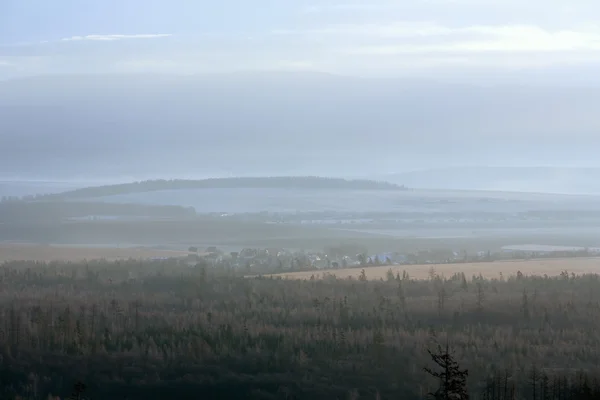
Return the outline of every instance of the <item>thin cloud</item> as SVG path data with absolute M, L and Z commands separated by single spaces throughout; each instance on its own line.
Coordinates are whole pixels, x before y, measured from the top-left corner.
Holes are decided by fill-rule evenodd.
M 118 61 L 114 64 L 114 69 L 118 71 L 133 72 L 175 72 L 179 71 L 181 72 L 190 66 L 181 60 L 157 59 L 130 59 Z
M 301 14 L 321 14 L 354 13 L 358 14 L 366 12 L 381 12 L 399 10 L 405 10 L 414 7 L 420 8 L 425 7 L 459 7 L 484 5 L 489 6 L 496 6 L 511 7 L 518 6 L 522 7 L 523 3 L 519 0 L 429 0 L 414 0 L 409 3 L 391 1 L 383 2 L 367 2 L 349 3 L 327 4 L 315 4 L 304 7 L 300 11 Z
M 367 36 L 373 37 L 377 36 L 382 37 L 403 37 L 426 36 L 447 35 L 455 32 L 455 30 L 430 22 L 402 22 L 394 24 L 336 24 L 321 28 L 302 30 L 286 30 L 284 29 L 271 31 L 275 35 L 313 35 L 317 36 L 326 35 L 335 35 L 346 36 L 350 35 Z
M 74 36 L 60 39 L 60 41 L 66 42 L 73 41 L 113 41 L 133 39 L 149 39 L 169 37 L 173 34 L 133 34 L 129 35 L 123 34 L 109 34 L 107 35 L 96 35 Z
M 311 61 L 305 60 L 280 60 L 274 63 L 274 68 L 288 70 L 286 69 L 295 70 L 306 70 L 310 71 L 316 69 L 315 63 Z
M 316 14 L 331 11 L 348 11 L 355 12 L 381 10 L 389 9 L 398 8 L 398 5 L 392 4 L 387 4 L 367 3 L 365 4 L 344 4 L 322 5 L 312 5 L 304 8 L 300 11 L 304 14 Z
M 160 40 L 173 34 L 112 34 L 73 36 L 22 46 L 0 47 L 0 57 L 13 56 L 10 60 L 18 68 L 24 64 L 23 57 L 40 57 L 44 61 L 31 67 L 43 71 L 69 71 L 94 69 L 98 71 L 151 71 L 187 73 L 206 71 L 257 69 L 316 70 L 333 73 L 369 75 L 387 71 L 421 70 L 425 67 L 437 68 L 488 67 L 494 68 L 596 63 L 600 58 L 600 25 L 595 21 L 564 21 L 558 26 L 519 14 L 521 23 L 514 23 L 515 19 L 479 17 L 479 8 L 462 18 L 455 17 L 461 7 L 451 7 L 454 13 L 442 15 L 440 7 L 432 7 L 438 11 L 424 11 L 413 4 L 464 4 L 470 0 L 415 0 L 415 3 L 361 4 L 324 4 L 322 8 L 351 11 L 297 18 L 293 23 L 277 20 L 261 29 L 177 34 L 175 40 Z M 359 10 L 383 10 L 387 8 L 395 10 L 384 14 L 377 12 L 360 13 Z M 481 0 L 490 4 L 500 4 L 499 0 Z M 517 0 L 506 0 L 515 5 Z M 3 68 L 4 75 L 10 68 Z M 104 45 L 105 41 L 115 45 Z
M 531 25 L 488 25 L 457 27 L 450 27 L 431 22 L 409 22 L 389 24 L 344 24 L 332 25 L 322 28 L 306 30 L 274 30 L 273 35 L 293 35 L 311 37 L 330 38 L 331 43 L 339 43 L 343 53 L 358 55 L 375 55 L 438 52 L 560 52 L 577 51 L 600 51 L 600 29 L 572 29 L 546 30 L 540 27 Z M 408 40 L 404 43 L 386 43 L 386 39 Z M 357 39 L 364 43 L 358 46 L 353 44 L 345 47 L 344 43 L 357 41 Z M 425 43 L 421 43 L 418 38 L 427 39 Z

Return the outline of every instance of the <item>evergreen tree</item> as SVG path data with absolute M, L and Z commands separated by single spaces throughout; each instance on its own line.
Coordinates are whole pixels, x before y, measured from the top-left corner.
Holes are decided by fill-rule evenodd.
M 462 370 L 452 354 L 449 350 L 448 343 L 444 350 L 439 344 L 436 352 L 428 350 L 430 356 L 440 371 L 435 371 L 426 367 L 423 370 L 433 377 L 437 378 L 440 382 L 440 386 L 436 392 L 428 394 L 437 400 L 469 400 L 469 395 L 467 389 L 467 384 L 468 370 Z
M 82 400 L 84 399 L 83 395 L 84 391 L 85 393 L 86 385 L 81 382 L 78 382 L 74 384 L 73 390 L 71 396 L 68 398 L 71 400 Z

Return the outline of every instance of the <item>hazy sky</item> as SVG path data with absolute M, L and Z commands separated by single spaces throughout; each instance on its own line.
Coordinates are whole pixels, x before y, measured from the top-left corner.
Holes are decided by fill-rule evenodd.
M 305 69 L 347 74 L 370 75 L 395 75 L 427 71 L 435 75 L 437 71 L 519 69 L 573 66 L 593 68 L 600 60 L 600 3 L 596 0 L 384 0 L 358 1 L 313 0 L 218 0 L 0 0 L 0 78 L 36 74 L 82 72 L 163 72 L 191 73 L 253 69 Z

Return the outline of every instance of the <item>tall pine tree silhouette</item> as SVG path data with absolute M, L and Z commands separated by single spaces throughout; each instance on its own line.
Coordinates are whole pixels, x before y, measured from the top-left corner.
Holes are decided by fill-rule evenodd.
M 428 352 L 437 367 L 435 371 L 426 367 L 423 370 L 433 377 L 438 379 L 440 384 L 438 390 L 434 393 L 429 393 L 430 396 L 437 400 L 468 400 L 469 396 L 467 388 L 467 384 L 468 370 L 462 370 L 449 349 L 448 343 L 444 348 L 438 344 L 436 353 L 428 349 Z
M 83 393 L 85 392 L 86 386 L 85 384 L 80 381 L 79 381 L 74 384 L 73 391 L 70 397 L 69 396 L 69 400 L 84 400 Z

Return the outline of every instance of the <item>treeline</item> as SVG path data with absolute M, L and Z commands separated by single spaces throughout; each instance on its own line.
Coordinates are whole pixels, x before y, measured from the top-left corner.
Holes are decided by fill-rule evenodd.
M 195 210 L 190 207 L 150 205 L 89 202 L 35 201 L 31 202 L 19 201 L 5 201 L 0 203 L 0 221 L 7 222 L 31 222 L 60 221 L 68 219 L 103 217 L 142 217 L 165 218 L 188 218 L 196 215 Z
M 403 190 L 405 187 L 387 182 L 368 180 L 349 180 L 337 178 L 329 178 L 309 176 L 305 177 L 249 177 L 227 178 L 215 178 L 199 180 L 184 180 L 180 179 L 168 180 L 150 180 L 130 183 L 82 188 L 57 194 L 41 196 L 45 198 L 89 198 L 136 193 L 170 190 L 196 189 L 231 188 L 256 188 L 261 189 L 266 188 L 289 189 L 324 189 L 347 190 Z
M 423 367 L 440 372 L 426 351 L 449 342 L 454 360 L 470 373 L 465 383 L 471 399 L 509 400 L 522 399 L 580 400 L 598 398 L 598 363 L 600 359 L 600 278 L 596 275 L 576 276 L 565 271 L 559 277 L 511 276 L 489 280 L 457 274 L 445 279 L 432 270 L 428 281 L 415 281 L 407 274 L 388 273 L 386 279 L 370 280 L 368 269 L 357 279 L 343 279 L 332 276 L 306 281 L 292 281 L 270 278 L 245 279 L 226 269 L 189 268 L 173 260 L 158 262 L 131 261 L 110 263 L 101 261 L 75 264 L 13 262 L 0 267 L 0 383 L 4 398 L 44 399 L 50 394 L 68 397 L 75 382 L 85 382 L 87 398 L 177 399 L 422 399 L 441 388 L 439 380 L 429 378 Z
M 109 219 L 99 223 L 92 221 L 84 221 L 72 223 L 65 223 L 54 221 L 30 221 L 26 223 L 22 221 L 1 221 L 0 226 L 0 241 L 16 241 L 46 243 L 85 244 L 93 243 L 98 244 L 131 243 L 143 245 L 154 245 L 158 243 L 220 243 L 227 244 L 231 243 L 239 247 L 248 242 L 248 238 L 266 238 L 265 240 L 284 238 L 297 232 L 297 228 L 280 226 L 273 224 L 239 222 L 201 216 L 196 218 L 168 219 L 140 219 L 135 221 L 124 219 Z M 312 228 L 305 228 L 308 233 Z M 313 228 L 312 232 L 319 232 Z

